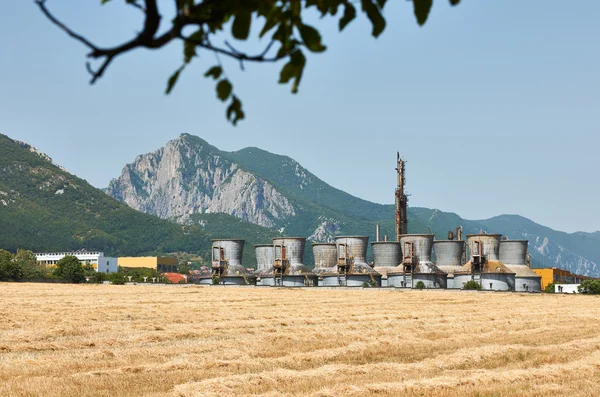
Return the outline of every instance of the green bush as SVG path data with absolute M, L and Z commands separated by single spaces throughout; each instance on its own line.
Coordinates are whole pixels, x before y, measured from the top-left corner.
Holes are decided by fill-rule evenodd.
M 473 280 L 471 280 L 464 284 L 463 289 L 468 290 L 481 290 L 482 288 L 482 286 L 477 282 Z
M 213 276 L 212 280 L 212 284 L 215 285 L 221 284 L 220 283 L 220 277 L 218 276 Z
M 583 294 L 593 294 L 595 295 L 600 294 L 600 280 L 584 280 L 578 287 L 578 291 Z
M 415 286 L 416 289 L 423 290 L 425 287 L 425 285 L 423 281 L 418 281 Z
M 38 264 L 37 259 L 34 253 L 28 250 L 18 249 L 14 257 L 14 260 L 22 270 L 22 279 L 43 279 L 49 277 L 49 273 L 47 269 L 43 266 Z
M 551 283 L 544 288 L 544 292 L 547 293 L 555 293 L 555 283 Z
M 4 250 L 0 250 L 0 281 L 6 281 L 11 280 L 15 281 L 23 278 L 23 270 L 19 263 L 14 260 L 14 256 L 9 252 Z
M 84 268 L 81 263 L 76 257 L 71 255 L 67 255 L 58 261 L 56 267 L 54 271 L 54 275 L 58 276 L 73 283 L 80 283 L 85 281 L 85 272 Z
M 90 276 L 89 277 L 89 282 L 92 283 L 101 283 L 107 279 L 106 275 L 104 273 L 100 272 L 96 272 Z
M 106 275 L 106 280 L 111 282 L 111 284 L 120 285 L 124 285 L 125 283 L 125 279 L 124 275 L 120 272 L 116 272 L 118 273 L 111 273 Z

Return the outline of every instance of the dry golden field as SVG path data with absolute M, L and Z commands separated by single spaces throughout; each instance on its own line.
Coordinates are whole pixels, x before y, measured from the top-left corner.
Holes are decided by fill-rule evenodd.
M 0 284 L 0 396 L 237 396 L 254 395 L 277 396 L 363 396 L 600 396 L 600 298 L 585 296 L 524 295 L 520 294 L 418 291 L 289 289 L 158 286 L 132 286 L 24 284 Z

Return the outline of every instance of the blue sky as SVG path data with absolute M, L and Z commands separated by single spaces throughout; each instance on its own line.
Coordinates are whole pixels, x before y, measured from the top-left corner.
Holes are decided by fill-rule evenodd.
M 280 65 L 247 64 L 243 73 L 235 62 L 225 61 L 226 70 L 244 104 L 247 118 L 234 128 L 225 121 L 223 104 L 216 100 L 213 83 L 201 76 L 215 62 L 213 54 L 203 53 L 183 75 L 170 97 L 163 94 L 168 76 L 181 64 L 181 44 L 175 43 L 160 51 L 140 50 L 117 59 L 96 86 L 89 86 L 85 63 L 86 48 L 66 36 L 44 18 L 31 0 L 0 1 L 0 132 L 36 146 L 73 173 L 102 188 L 139 154 L 153 151 L 182 133 L 191 133 L 226 151 L 252 146 L 292 157 L 329 184 L 362 198 L 381 203 L 392 203 L 395 186 L 395 153 L 399 150 L 407 162 L 407 190 L 411 195 L 410 204 L 455 212 L 468 219 L 481 219 L 505 213 L 520 214 L 550 227 L 571 232 L 600 230 L 598 167 L 600 88 L 600 55 L 597 49 L 600 32 L 600 1 L 582 0 L 576 3 L 554 0 L 503 1 L 499 0 L 466 1 L 452 9 L 445 0 L 436 0 L 428 23 L 420 29 L 414 20 L 411 3 L 399 0 L 388 2 L 385 15 L 389 25 L 378 40 L 371 38 L 369 23 L 355 20 L 343 34 L 337 33 L 333 22 L 312 21 L 321 28 L 328 51 L 309 58 L 298 96 L 290 94 L 289 87 L 277 84 Z M 48 0 L 48 6 L 64 21 L 100 45 L 110 46 L 130 37 L 141 28 L 141 16 L 118 1 L 101 8 L 100 1 Z

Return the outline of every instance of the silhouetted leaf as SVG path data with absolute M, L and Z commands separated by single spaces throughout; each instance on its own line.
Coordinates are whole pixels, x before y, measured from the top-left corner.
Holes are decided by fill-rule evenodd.
M 306 62 L 306 59 L 302 52 L 298 50 L 290 56 L 290 61 L 286 64 L 285 64 L 280 73 L 280 78 L 279 83 L 285 83 L 289 82 L 293 77 L 294 83 L 292 87 L 292 93 L 297 93 L 299 85 L 303 72 L 304 67 Z
M 176 72 L 172 74 L 168 80 L 167 88 L 166 89 L 165 94 L 169 94 L 173 88 L 177 81 L 180 75 L 180 74 L 184 68 L 184 66 L 181 66 L 180 68 L 175 71 Z
M 199 29 L 187 38 L 184 42 L 184 62 L 189 63 L 193 57 L 197 55 L 196 52 L 196 48 L 197 44 L 202 42 L 204 33 L 201 29 Z
M 231 83 L 228 80 L 224 79 L 218 82 L 216 89 L 218 98 L 222 101 L 225 101 L 231 95 L 232 87 Z
M 243 10 L 236 14 L 233 22 L 232 29 L 232 33 L 235 38 L 240 40 L 244 40 L 248 38 L 249 30 L 250 32 L 251 19 L 252 15 L 250 12 Z
M 184 61 L 185 63 L 189 63 L 194 56 L 196 56 L 196 45 L 192 43 L 188 42 L 184 42 Z
M 378 37 L 382 33 L 385 28 L 386 24 L 385 20 L 381 14 L 379 9 L 377 5 L 371 0 L 361 0 L 362 8 L 371 22 L 373 27 L 372 34 L 374 37 Z M 413 1 L 419 1 L 415 0 Z
M 432 6 L 432 0 L 413 0 L 414 9 L 414 13 L 416 17 L 418 24 L 422 26 L 426 21 L 428 17 L 430 10 Z
M 339 30 L 342 31 L 348 24 L 350 22 L 356 18 L 356 10 L 354 6 L 350 3 L 347 3 L 343 5 L 345 5 L 345 9 L 344 14 L 340 20 L 339 21 Z
M 205 73 L 205 77 L 212 77 L 216 80 L 217 79 L 221 76 L 222 72 L 222 68 L 219 66 L 213 66 Z
M 244 119 L 245 115 L 242 109 L 242 105 L 239 99 L 234 95 L 231 103 L 228 107 L 226 113 L 227 119 L 231 121 L 233 125 L 236 125 L 238 120 Z
M 269 31 L 280 22 L 281 22 L 282 16 L 281 9 L 279 8 L 275 8 L 266 18 L 265 24 L 263 28 L 259 34 L 260 39 L 261 38 Z
M 453 5 L 454 6 L 459 4 L 460 2 L 460 0 L 450 0 L 451 5 Z
M 299 29 L 302 39 L 304 43 L 309 50 L 313 52 L 323 52 L 326 48 L 321 41 L 321 36 L 319 32 L 314 28 L 308 25 L 301 25 Z

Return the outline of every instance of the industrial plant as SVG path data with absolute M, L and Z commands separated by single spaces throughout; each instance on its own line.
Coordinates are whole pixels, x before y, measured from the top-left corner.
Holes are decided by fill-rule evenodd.
M 381 242 L 379 225 L 376 230 L 376 241 L 371 242 L 373 262 L 367 263 L 368 236 L 335 236 L 333 242 L 313 242 L 312 247 L 314 259 L 313 269 L 303 263 L 306 239 L 302 237 L 276 237 L 269 243 L 255 245 L 256 261 L 256 271 L 252 272 L 241 265 L 244 241 L 237 239 L 224 239 L 214 240 L 212 246 L 212 274 L 201 278 L 200 284 L 245 285 L 288 287 L 373 287 L 396 288 L 463 289 L 467 284 L 476 285 L 478 289 L 493 291 L 540 292 L 542 287 L 541 277 L 530 269 L 530 257 L 528 253 L 528 240 L 509 240 L 498 234 L 483 233 L 467 235 L 464 241 L 462 226 L 448 232 L 447 240 L 435 240 L 434 234 L 407 234 L 407 212 L 408 198 L 405 192 L 405 162 L 397 153 L 397 188 L 395 192 L 396 216 L 396 232 L 395 241 L 388 241 L 387 236 Z

